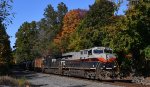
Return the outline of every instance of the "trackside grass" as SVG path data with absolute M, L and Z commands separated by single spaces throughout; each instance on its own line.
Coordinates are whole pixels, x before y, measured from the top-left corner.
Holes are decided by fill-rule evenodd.
M 21 79 L 19 79 L 13 78 L 9 76 L 0 76 L 0 86 L 8 86 L 13 87 L 11 86 L 19 87 L 23 87 L 27 85 L 29 85 L 29 84 L 23 76 Z

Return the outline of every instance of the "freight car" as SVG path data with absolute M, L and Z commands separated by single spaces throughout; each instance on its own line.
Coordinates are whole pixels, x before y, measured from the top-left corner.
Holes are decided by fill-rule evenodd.
M 93 48 L 81 50 L 78 52 L 72 52 L 61 54 L 63 55 L 58 58 L 53 58 L 50 56 L 45 57 L 43 60 L 43 68 L 46 73 L 50 73 L 62 75 L 71 76 L 87 78 L 92 79 L 106 80 L 116 78 L 118 73 L 118 67 L 116 61 L 116 57 L 113 53 L 113 50 L 111 48 L 105 47 L 93 47 Z
M 45 59 L 42 57 L 38 57 L 40 58 L 35 58 L 33 62 L 32 60 L 33 63 L 34 69 L 34 71 L 43 71 L 44 69 L 43 60 Z

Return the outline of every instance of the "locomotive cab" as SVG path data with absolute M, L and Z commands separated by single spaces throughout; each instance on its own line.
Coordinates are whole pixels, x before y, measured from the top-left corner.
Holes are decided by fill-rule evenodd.
M 95 47 L 88 50 L 88 58 L 92 58 L 98 60 L 100 62 L 104 62 L 104 63 L 108 62 L 112 62 L 116 60 L 116 56 L 113 54 L 113 50 L 107 47 Z

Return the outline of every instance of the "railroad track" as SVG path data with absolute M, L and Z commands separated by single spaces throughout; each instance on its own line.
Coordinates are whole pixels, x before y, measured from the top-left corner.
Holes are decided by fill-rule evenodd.
M 61 77 L 71 78 L 74 79 L 87 81 L 100 83 L 101 81 L 101 83 L 113 85 L 127 87 L 150 87 L 150 85 L 146 85 L 140 84 L 132 83 L 132 80 L 100 80 L 90 79 L 78 77 L 69 76 L 71 77 L 67 76 L 60 75 L 54 74 L 49 74 L 51 75 L 55 75 Z
M 47 76 L 51 75 L 60 77 L 65 78 L 63 77 L 68 78 L 74 79 L 78 81 L 78 80 L 81 81 L 79 80 L 84 81 L 89 81 L 91 83 L 99 83 L 97 84 L 102 83 L 112 85 L 118 86 L 129 87 L 150 87 L 150 86 L 146 85 L 138 84 L 134 83 L 133 84 L 131 80 L 95 80 L 83 78 L 77 77 L 72 77 L 60 75 L 45 73 L 43 73 L 39 72 L 39 73 L 43 74 L 47 74 Z M 25 75 L 26 73 L 29 74 L 32 73 L 30 74 L 35 74 L 38 72 L 33 71 L 26 71 Z M 50 77 L 49 77 L 47 78 L 52 78 Z

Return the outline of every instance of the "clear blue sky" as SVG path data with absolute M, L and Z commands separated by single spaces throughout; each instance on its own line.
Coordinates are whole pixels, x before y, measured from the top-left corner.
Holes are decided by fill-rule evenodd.
M 34 21 L 38 21 L 42 18 L 43 18 L 44 9 L 46 8 L 48 4 L 51 4 L 56 10 L 58 3 L 63 2 L 66 4 L 69 10 L 74 9 L 80 8 L 83 9 L 88 9 L 90 4 L 91 5 L 96 1 L 94 0 L 12 0 L 14 1 L 12 5 L 13 7 L 13 11 L 11 12 L 15 12 L 15 18 L 13 18 L 13 24 L 11 24 L 7 27 L 7 31 L 10 36 L 11 36 L 10 39 L 11 43 L 11 47 L 14 46 L 15 40 L 16 40 L 15 38 L 15 34 L 18 30 L 22 23 L 26 21 L 29 22 Z M 123 3 L 121 8 L 118 13 L 121 14 L 123 14 L 123 10 L 127 9 L 126 8 L 126 3 L 127 2 Z

